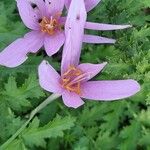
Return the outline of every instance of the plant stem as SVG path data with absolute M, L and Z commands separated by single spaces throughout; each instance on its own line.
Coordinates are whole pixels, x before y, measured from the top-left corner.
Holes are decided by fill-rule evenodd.
M 5 142 L 0 148 L 0 150 L 7 150 L 5 148 L 20 134 L 26 127 L 33 118 L 38 112 L 44 108 L 50 103 L 59 97 L 61 96 L 58 94 L 53 94 L 49 97 L 43 102 L 32 111 L 28 120 L 22 125 L 20 129 L 18 129 L 16 133 Z

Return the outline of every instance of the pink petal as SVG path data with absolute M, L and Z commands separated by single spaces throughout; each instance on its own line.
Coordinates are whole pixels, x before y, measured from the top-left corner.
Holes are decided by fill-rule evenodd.
M 56 14 L 62 13 L 62 12 L 64 8 L 64 6 L 65 0 L 45 0 L 46 10 L 48 12 L 49 16 L 58 15 Z
M 41 14 L 41 17 L 45 16 L 46 18 L 48 15 L 48 14 L 46 10 L 46 6 L 44 1 L 42 0 L 34 0 L 33 3 L 36 4 Z
M 46 34 L 44 44 L 46 52 L 49 56 L 51 56 L 59 51 L 59 50 L 64 43 L 65 39 L 65 37 L 64 32 L 59 32 L 56 34 L 51 36 L 47 35 Z
M 85 81 L 89 80 L 95 76 L 101 71 L 102 71 L 102 69 L 106 66 L 107 62 L 105 62 L 101 64 L 91 64 L 89 63 L 81 64 L 77 67 L 84 73 L 87 74 L 87 80 L 85 80 Z
M 71 1 L 72 0 L 65 0 L 65 5 L 68 10 L 71 2 Z
M 52 92 L 60 94 L 61 93 L 61 89 L 59 81 L 60 81 L 60 77 L 58 73 L 55 70 L 48 62 L 44 60 L 39 66 L 38 70 L 39 80 L 40 86 L 44 89 L 50 92 Z
M 89 11 L 93 9 L 101 0 L 84 0 L 85 2 L 86 11 Z M 67 9 L 69 9 L 69 5 L 70 7 L 71 0 L 65 0 L 65 4 Z
M 115 30 L 124 29 L 132 27 L 131 25 L 118 25 L 104 24 L 98 23 L 86 22 L 85 27 L 85 29 L 99 30 L 103 31 L 108 30 Z
M 116 81 L 93 81 L 85 82 L 82 86 L 82 95 L 81 95 L 83 98 L 95 100 L 104 100 L 108 101 L 121 99 L 129 97 L 135 94 L 139 91 L 140 91 L 140 85 L 134 80 L 118 80 Z
M 78 65 L 81 51 L 83 35 L 84 33 L 84 28 L 87 14 L 86 13 L 84 2 L 83 0 L 73 0 L 70 6 L 66 22 L 65 27 L 65 31 L 66 39 L 63 52 L 62 60 L 62 64 L 61 68 L 62 72 L 65 72 L 67 70 L 68 66 L 73 65 L 75 66 Z
M 27 53 L 31 52 L 35 52 L 41 48 L 43 44 L 41 36 L 35 31 L 31 31 L 33 32 L 28 33 L 23 37 L 25 38 L 21 38 L 12 43 L 7 47 L 0 53 L 0 65 L 2 65 L 8 67 L 16 67 L 22 64 L 28 57 L 27 58 Z M 37 38 L 38 37 L 40 38 Z
M 22 20 L 27 27 L 34 30 L 39 30 L 39 26 L 37 20 L 37 15 L 36 13 L 32 8 L 30 4 L 27 0 L 17 0 L 17 5 L 19 12 L 20 15 Z
M 24 40 L 25 39 L 27 44 L 29 48 L 28 51 L 34 53 L 35 53 L 43 46 L 44 42 L 44 34 L 41 33 L 37 31 L 32 31 L 28 33 L 24 36 Z
M 15 67 L 19 66 L 20 65 L 24 62 L 25 62 L 28 57 L 25 55 L 27 54 L 26 47 L 26 42 L 25 44 L 23 39 L 17 39 L 17 40 L 4 49 L 0 54 L 0 65 L 12 68 Z
M 96 44 L 103 43 L 114 43 L 117 41 L 113 39 L 112 39 L 99 36 L 93 35 L 89 35 L 85 34 L 83 38 L 83 42 L 88 43 L 92 43 Z
M 79 97 L 80 96 L 72 92 L 66 91 L 64 91 L 62 95 L 63 101 L 66 106 L 74 108 L 77 108 L 84 104 L 84 101 Z
M 68 10 L 71 2 L 71 1 L 72 0 L 65 0 L 65 5 Z
M 89 11 L 93 9 L 95 7 L 97 7 L 95 6 L 99 4 L 98 3 L 102 0 L 85 0 L 85 6 L 87 11 Z
M 60 16 L 59 21 L 61 24 L 61 25 L 65 25 L 66 21 L 66 17 L 61 17 Z

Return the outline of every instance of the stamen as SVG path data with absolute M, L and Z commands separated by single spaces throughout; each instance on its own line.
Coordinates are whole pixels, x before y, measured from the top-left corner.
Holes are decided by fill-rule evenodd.
M 85 80 L 87 78 L 87 74 L 84 73 L 79 69 L 73 66 L 70 66 L 68 70 L 62 75 L 61 82 L 60 82 L 63 88 L 71 92 L 74 92 L 79 95 L 81 94 L 81 81 Z
M 75 78 L 72 82 L 72 83 L 84 81 L 84 80 L 88 80 L 90 76 L 89 74 L 85 73 L 83 74 L 82 74 Z
M 50 35 L 54 35 L 57 30 L 61 30 L 62 28 L 62 26 L 58 20 L 59 16 L 60 18 L 61 13 L 57 13 L 54 17 L 52 15 L 50 19 L 49 19 L 45 17 L 43 17 L 41 22 L 39 24 L 41 28 L 41 31 L 45 33 L 48 33 Z

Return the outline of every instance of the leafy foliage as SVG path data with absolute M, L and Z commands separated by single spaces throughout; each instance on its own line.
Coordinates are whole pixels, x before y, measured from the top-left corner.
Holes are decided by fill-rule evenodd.
M 46 139 L 50 138 L 63 137 L 64 134 L 63 131 L 69 129 L 74 126 L 75 118 L 71 117 L 67 117 L 61 118 L 60 116 L 56 116 L 56 118 L 55 119 L 44 126 L 43 127 L 39 127 L 40 121 L 39 122 L 38 118 L 35 118 L 28 128 L 28 129 L 25 130 L 20 137 L 20 139 L 13 142 L 10 145 L 10 146 L 6 149 L 11 150 L 13 146 L 14 148 L 14 144 L 15 145 L 21 148 L 21 150 L 24 149 L 25 145 L 23 144 L 23 140 L 24 140 L 27 146 L 32 147 L 36 146 L 39 147 L 39 146 L 45 148 L 46 146 L 45 138 Z
M 1 92 L 1 93 L 3 97 L 3 101 L 8 103 L 9 107 L 13 109 L 14 110 L 18 111 L 22 111 L 22 108 L 25 107 L 31 107 L 31 105 L 29 99 L 30 98 L 41 98 L 39 97 L 44 96 L 44 94 L 41 90 L 38 83 L 35 75 L 31 74 L 28 79 L 26 79 L 24 83 L 21 87 L 17 87 L 17 84 L 14 77 L 10 76 L 7 83 L 4 86 L 4 91 Z
M 86 32 L 113 38 L 117 39 L 117 43 L 114 45 L 98 45 L 86 44 L 83 48 L 81 58 L 81 62 L 98 63 L 105 61 L 109 62 L 107 66 L 103 72 L 94 79 L 97 80 L 102 80 L 123 79 L 132 78 L 138 81 L 141 85 L 141 92 L 134 96 L 125 100 L 114 102 L 97 102 L 86 100 L 85 105 L 78 109 L 72 109 L 65 107 L 62 102 L 61 98 L 55 101 L 39 112 L 32 122 L 7 148 L 7 150 L 57 150 L 61 149 L 70 150 L 128 150 L 150 150 L 150 63 L 150 4 L 149 0 L 102 0 L 98 6 L 88 13 L 88 20 L 95 22 L 99 22 L 117 24 L 131 24 L 134 26 L 129 29 L 118 31 L 101 32 L 99 31 L 86 31 Z M 17 131 L 28 118 L 30 111 L 50 95 L 49 93 L 43 91 L 39 85 L 37 75 L 37 67 L 43 59 L 47 59 L 58 71 L 60 67 L 61 52 L 50 58 L 45 55 L 44 51 L 40 50 L 37 54 L 29 54 L 29 59 L 22 65 L 13 69 L 6 68 L 0 66 L 0 143 L 1 145 L 11 136 Z M 0 51 L 1 51 L 14 40 L 24 35 L 27 31 L 20 18 L 17 10 L 15 0 L 0 0 Z

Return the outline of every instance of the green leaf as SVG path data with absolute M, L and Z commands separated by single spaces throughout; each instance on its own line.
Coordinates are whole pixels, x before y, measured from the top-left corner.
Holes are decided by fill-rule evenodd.
M 28 150 L 25 146 L 22 140 L 15 140 L 4 150 Z
M 5 85 L 4 87 L 5 89 L 2 93 L 3 96 L 5 101 L 7 101 L 7 102 L 12 109 L 16 111 L 22 111 L 22 108 L 27 108 L 31 107 L 31 103 L 30 103 L 29 99 L 38 98 L 39 98 L 45 95 L 44 94 L 40 87 L 35 75 L 36 74 L 30 74 L 28 78 L 28 79 L 25 80 L 24 84 L 23 84 L 20 86 L 17 85 L 16 80 L 13 76 L 9 77 L 8 81 Z
M 117 136 L 117 134 L 111 135 L 110 134 L 110 133 L 106 131 L 107 132 L 102 133 L 100 132 L 96 141 L 96 147 L 103 150 L 109 150 L 116 149 L 117 146 L 119 142 L 119 140 Z
M 141 129 L 141 126 L 139 122 L 135 120 L 131 123 L 131 125 L 126 127 L 122 130 L 120 135 L 121 139 L 122 139 L 121 144 L 119 147 L 120 150 L 135 150 L 137 149 L 137 145 L 138 141 L 141 136 L 141 131 L 140 133 Z
M 36 117 L 31 124 L 28 129 L 27 129 L 23 132 L 22 136 L 24 140 L 26 145 L 31 146 L 29 147 L 38 146 L 45 147 L 46 145 L 45 139 L 48 138 L 50 138 L 63 137 L 64 133 L 65 130 L 70 129 L 74 126 L 75 120 L 75 118 L 71 117 L 65 117 L 63 118 L 59 116 L 58 116 L 46 125 L 42 127 L 39 127 L 39 121 Z
M 0 135 L 0 143 L 5 141 L 6 140 L 18 130 L 23 123 L 23 122 L 20 117 L 16 117 L 9 107 L 7 107 L 4 103 L 0 103 L 0 132 L 1 130 Z
M 146 130 L 145 132 L 147 133 L 144 133 L 139 142 L 139 144 L 146 147 L 150 146 L 150 130 Z

